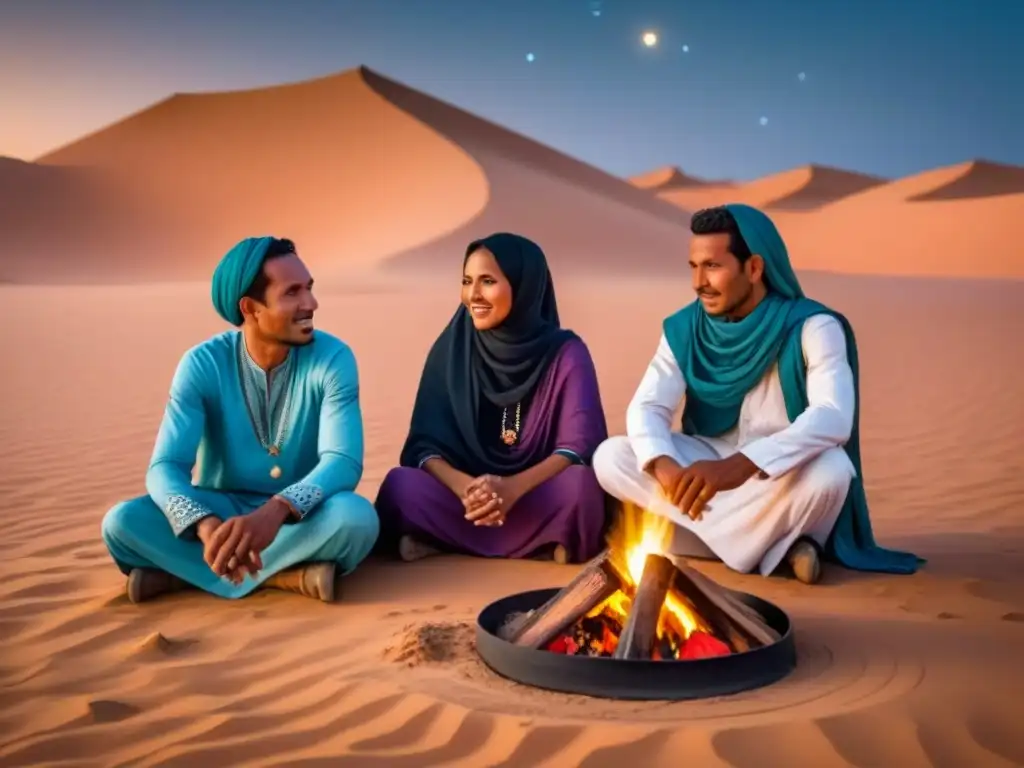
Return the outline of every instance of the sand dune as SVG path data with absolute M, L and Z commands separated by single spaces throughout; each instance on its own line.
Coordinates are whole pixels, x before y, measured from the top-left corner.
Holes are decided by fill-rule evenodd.
M 1024 169 L 976 161 L 937 169 L 901 179 L 844 198 L 807 217 L 778 217 L 778 223 L 796 261 L 804 268 L 856 273 L 980 277 L 1024 277 L 1024 250 L 1007 237 L 1007 227 L 1024 216 Z
M 623 180 L 405 86 L 368 71 L 365 81 L 388 101 L 432 127 L 469 153 L 480 165 L 490 185 L 488 203 L 478 215 L 450 233 L 426 245 L 397 255 L 386 262 L 388 268 L 450 268 L 458 275 L 458 259 L 469 240 L 497 230 L 516 231 L 537 240 L 548 253 L 554 272 L 590 272 L 596 268 L 630 274 L 677 268 L 680 253 L 684 253 L 689 238 L 688 213 L 644 193 Z
M 94 255 L 101 261 L 110 253 L 125 252 L 141 239 L 146 239 L 170 225 L 162 211 L 149 205 L 111 175 L 99 169 L 73 166 L 51 166 L 0 157 L 0 228 L 5 242 L 4 253 L 0 257 L 0 282 L 26 282 L 35 280 L 42 276 L 51 280 L 60 279 L 61 270 L 82 273 L 77 264 L 84 254 Z M 109 270 L 100 279 L 112 276 Z M 87 268 L 92 259 L 85 259 Z
M 294 238 L 311 264 L 322 267 L 337 262 L 353 266 L 371 263 L 383 255 L 425 241 L 475 215 L 488 201 L 488 182 L 477 163 L 461 149 L 385 100 L 367 85 L 361 70 L 301 83 L 239 92 L 175 95 L 139 113 L 39 159 L 46 165 L 81 165 L 101 168 L 132 188 L 154 208 L 172 211 L 182 225 L 175 231 L 154 232 L 146 246 L 175 257 L 140 259 L 136 279 L 172 280 L 206 277 L 219 255 L 238 238 L 253 234 L 273 233 Z M 123 254 L 104 260 L 98 254 L 81 265 L 81 275 L 95 280 L 122 271 Z M 52 279 L 52 273 L 40 273 L 39 280 Z
M 991 163 L 983 160 L 973 160 L 966 162 L 938 168 L 895 180 L 875 190 L 869 198 L 873 204 L 883 201 L 892 202 L 896 201 L 921 202 L 948 200 L 980 199 L 1011 195 L 1024 194 L 1024 167 Z
M 1024 167 L 998 164 L 980 160 L 975 160 L 960 166 L 962 173 L 954 180 L 937 189 L 911 197 L 910 201 L 943 200 L 990 197 L 1017 194 L 1024 194 Z
M 638 188 L 661 192 L 671 189 L 713 186 L 734 186 L 731 182 L 711 181 L 692 176 L 685 173 L 679 168 L 675 166 L 666 166 L 646 173 L 628 178 L 629 182 Z
M 11 247 L 0 258 L 0 283 L 134 283 L 206 279 L 220 254 L 241 236 L 269 233 L 293 237 L 321 282 L 375 273 L 378 283 L 394 280 L 394 271 L 456 269 L 468 241 L 499 229 L 517 231 L 538 240 L 548 253 L 555 273 L 676 274 L 687 243 L 690 211 L 734 200 L 769 209 L 790 241 L 795 263 L 804 268 L 895 274 L 1021 276 L 1024 257 L 1004 245 L 999 223 L 1020 211 L 1024 169 L 977 161 L 894 181 L 812 164 L 746 183 L 701 180 L 670 166 L 626 181 L 439 100 L 363 68 L 309 81 L 236 92 L 177 94 L 30 163 L 0 159 L 0 224 Z M 898 239 L 864 221 L 901 220 Z M 991 252 L 980 264 L 962 253 Z
M 341 583 L 342 601 L 330 606 L 273 591 L 230 603 L 186 592 L 137 607 L 124 601 L 124 583 L 99 541 L 100 516 L 116 501 L 143 492 L 143 477 L 171 375 L 181 351 L 220 328 L 204 286 L 0 287 L 0 344 L 15 364 L 0 380 L 0 431 L 0 515 L 0 765 L 75 763 L 152 766 L 190 765 L 523 766 L 679 765 L 712 766 L 1011 766 L 1024 764 L 1019 653 L 1024 619 L 1024 540 L 1019 501 L 1024 495 L 1024 373 L 1015 356 L 1022 319 L 1021 285 L 813 276 L 803 279 L 809 293 L 846 313 L 857 327 L 862 367 L 865 474 L 879 540 L 929 557 L 927 568 L 911 578 L 828 571 L 820 586 L 734 574 L 711 562 L 699 567 L 726 585 L 760 595 L 782 606 L 794 619 L 799 666 L 790 677 L 766 689 L 710 700 L 669 704 L 597 700 L 543 692 L 503 681 L 477 661 L 470 642 L 473 619 L 483 605 L 510 592 L 565 584 L 576 569 L 547 563 L 438 558 L 407 565 L 370 561 Z M 458 288 L 440 281 L 392 282 L 387 293 L 321 293 L 318 325 L 349 340 L 360 360 L 367 453 L 361 492 L 372 497 L 400 449 L 424 353 L 452 309 Z M 686 279 L 631 282 L 598 278 L 559 284 L 563 320 L 586 339 L 595 357 L 611 430 L 622 431 L 625 406 L 657 341 L 658 322 L 688 294 Z M 417 322 L 366 322 L 383 306 L 402 306 Z M 106 343 L 79 344 L 68 318 Z
M 41 281 L 179 280 L 205 277 L 219 254 L 241 236 L 271 232 L 292 237 L 322 278 L 337 270 L 372 266 L 389 256 L 402 255 L 399 264 L 455 264 L 468 240 L 501 229 L 517 230 L 540 240 L 556 264 L 575 253 L 610 266 L 686 247 L 686 214 L 615 177 L 363 68 L 301 83 L 236 92 L 178 94 L 39 159 L 46 168 L 72 166 L 99 169 L 147 209 L 162 214 L 164 227 L 149 226 L 127 247 L 93 251 L 79 247 L 74 260 L 67 258 L 79 237 L 77 226 L 65 227 L 34 254 L 32 274 L 5 269 L 19 279 Z M 22 215 L 28 243 L 49 211 L 45 194 L 25 199 Z
M 794 262 L 799 268 L 846 273 L 998 278 L 1024 278 L 1024 251 L 1006 239 L 1007 224 L 1024 216 L 1024 168 L 977 160 L 931 170 L 889 182 L 877 178 L 813 165 L 733 186 L 710 183 L 672 185 L 674 168 L 662 169 L 632 180 L 636 186 L 654 191 L 659 197 L 691 210 L 732 202 L 744 202 L 768 210 L 784 235 Z
M 733 202 L 744 203 L 773 211 L 807 211 L 816 209 L 840 199 L 884 183 L 883 178 L 812 164 L 743 183 L 712 183 L 676 188 L 667 187 L 658 193 L 659 197 L 689 210 Z

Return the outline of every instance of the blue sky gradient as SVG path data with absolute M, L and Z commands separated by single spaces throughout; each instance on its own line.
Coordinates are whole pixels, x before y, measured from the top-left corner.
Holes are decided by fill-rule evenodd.
M 1024 2 L 950 0 L 718 0 L 711 4 L 642 0 L 304 0 L 149 0 L 8 0 L 0 5 L 0 154 L 31 159 L 175 92 L 247 88 L 320 76 L 362 64 L 616 174 L 629 175 L 671 163 L 704 177 L 746 179 L 813 162 L 893 177 L 978 157 L 1024 165 L 1024 67 L 1011 54 L 1024 23 Z M 639 40 L 646 29 L 659 33 L 659 45 L 646 49 Z

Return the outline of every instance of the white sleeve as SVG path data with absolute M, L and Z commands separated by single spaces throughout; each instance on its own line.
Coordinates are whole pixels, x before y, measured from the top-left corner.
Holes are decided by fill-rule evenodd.
M 627 433 L 638 462 L 639 471 L 644 471 L 649 463 L 660 456 L 672 456 L 674 452 L 672 438 L 672 418 L 684 399 L 686 388 L 684 379 L 666 338 L 662 335 L 657 349 L 628 407 L 626 417 Z
M 804 323 L 801 340 L 807 369 L 806 374 L 808 406 L 791 425 L 772 435 L 754 440 L 740 450 L 769 477 L 776 477 L 800 466 L 829 448 L 845 445 L 852 432 L 856 401 L 853 374 L 848 359 L 844 331 L 838 320 L 828 315 L 814 315 Z

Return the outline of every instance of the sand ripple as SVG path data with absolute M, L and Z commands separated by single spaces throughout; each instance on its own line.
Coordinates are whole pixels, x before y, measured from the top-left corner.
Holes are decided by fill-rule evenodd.
M 1019 650 L 1024 642 L 1024 432 L 1024 371 L 1009 361 L 1020 323 L 1003 288 L 931 287 L 810 278 L 807 289 L 848 313 L 858 326 L 864 373 L 865 472 L 879 540 L 929 556 L 928 569 L 911 579 L 828 571 L 824 582 L 811 590 L 789 581 L 740 576 L 707 564 L 710 576 L 782 605 L 795 621 L 799 665 L 791 676 L 769 688 L 703 701 L 667 703 L 594 700 L 531 689 L 500 678 L 479 661 L 472 648 L 473 622 L 481 606 L 507 593 L 564 584 L 572 571 L 555 565 L 441 558 L 409 565 L 369 563 L 346 581 L 343 601 L 334 607 L 268 591 L 234 603 L 186 592 L 140 607 L 123 598 L 124 583 L 99 540 L 100 518 L 115 501 L 138 494 L 176 357 L 196 339 L 214 331 L 204 286 L 155 288 L 141 300 L 118 289 L 6 291 L 0 343 L 24 364 L 0 380 L 0 397 L 19 406 L 0 411 L 0 513 L 0 766 L 70 761 L 85 765 L 396 766 L 741 766 L 1011 766 L 1024 764 Z M 364 320 L 379 310 L 380 296 L 321 296 L 323 326 L 348 338 L 361 358 L 368 450 L 363 492 L 372 497 L 400 447 L 423 353 L 451 312 L 451 300 L 418 289 L 420 323 L 383 331 Z M 648 330 L 680 301 L 677 287 L 587 286 L 587 292 L 568 284 L 560 293 L 565 320 L 586 337 L 598 363 L 611 429 L 621 430 L 623 409 L 656 341 Z M 112 323 L 134 299 L 145 322 L 126 327 L 116 356 L 102 362 L 70 342 L 65 328 L 14 322 L 8 318 L 74 316 L 96 328 Z M 406 350 L 382 359 L 375 350 Z

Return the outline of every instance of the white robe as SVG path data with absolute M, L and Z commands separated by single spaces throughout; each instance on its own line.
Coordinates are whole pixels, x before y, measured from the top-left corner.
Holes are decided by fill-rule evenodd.
M 627 436 L 611 437 L 599 447 L 592 460 L 599 483 L 610 495 L 671 519 L 676 524 L 671 553 L 716 557 L 735 570 L 748 573 L 757 567 L 763 576 L 774 571 L 798 537 L 806 536 L 824 546 L 844 503 L 855 469 L 842 447 L 851 435 L 855 409 L 855 390 L 842 327 L 835 318 L 817 314 L 804 322 L 801 339 L 807 370 L 808 407 L 794 422 L 790 422 L 775 364 L 744 398 L 737 426 L 719 437 L 686 436 L 672 430 L 673 418 L 685 400 L 686 382 L 664 336 L 627 410 Z M 762 472 L 738 488 L 717 493 L 706 507 L 701 520 L 694 521 L 665 499 L 656 480 L 645 470 L 657 456 L 670 456 L 685 467 L 699 460 L 723 458 L 741 450 Z

